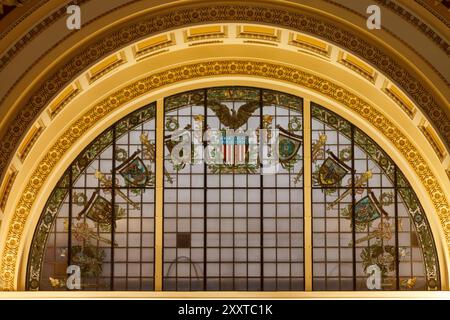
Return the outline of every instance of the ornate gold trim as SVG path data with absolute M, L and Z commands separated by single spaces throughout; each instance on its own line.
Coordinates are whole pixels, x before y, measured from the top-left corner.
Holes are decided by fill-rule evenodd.
M 42 120 L 38 120 L 29 131 L 27 135 L 22 143 L 19 147 L 17 151 L 17 155 L 19 159 L 23 162 L 32 148 L 33 148 L 34 144 L 45 129 L 45 125 L 43 124 Z
M 189 42 L 209 39 L 226 38 L 228 37 L 228 27 L 223 25 L 209 25 L 205 26 L 199 26 L 190 28 L 184 32 L 184 41 L 188 43 Z
M 416 27 L 418 31 L 422 33 L 435 43 L 440 49 L 447 53 L 450 47 L 448 43 L 433 30 L 425 21 L 421 20 L 408 10 L 397 4 L 395 4 L 386 0 L 374 0 L 380 3 L 393 12 L 403 18 L 407 22 Z M 58 19 L 66 14 L 66 8 L 62 6 L 62 8 L 46 16 L 44 20 L 38 23 L 34 29 L 26 34 L 13 45 L 14 51 L 9 51 L 3 56 L 1 58 L 0 70 L 34 39 L 54 23 L 58 21 Z M 6 30 L 0 33 L 0 39 L 2 39 L 19 23 L 27 16 L 33 12 L 35 8 L 37 8 L 49 1 L 45 0 L 38 4 L 32 9 L 27 12 L 19 21 L 17 21 Z M 421 1 L 414 0 L 419 4 L 435 15 L 434 10 L 433 12 L 426 6 Z M 81 5 L 90 1 L 91 0 L 79 0 L 77 4 Z M 343 6 L 333 1 L 327 1 L 342 8 Z M 450 25 L 442 19 L 439 19 L 447 25 Z M 424 25 L 426 27 L 420 27 Z
M 449 19 L 450 15 L 448 8 L 446 13 L 445 10 L 447 7 L 443 5 L 444 0 L 432 0 L 434 1 L 426 0 L 413 0 L 417 3 L 423 7 L 427 10 L 434 16 L 437 18 L 448 27 L 450 28 L 450 23 Z M 440 40 L 440 37 L 435 36 L 435 33 L 429 25 L 426 25 L 426 23 L 415 17 L 408 20 L 413 20 L 414 25 L 425 34 L 431 37 L 436 37 L 437 39 L 435 40 L 436 42 Z M 449 47 L 447 42 L 441 41 L 445 44 L 447 44 L 447 50 Z M 426 27 L 420 27 L 422 22 Z M 429 35 L 425 32 L 429 29 Z M 435 10 L 435 6 L 438 6 Z M 388 0 L 383 0 L 386 2 Z M 406 14 L 401 13 L 404 15 Z M 392 6 L 392 4 L 389 5 Z
M 417 80 L 414 73 L 396 58 L 394 58 L 378 46 L 369 43 L 366 38 L 343 29 L 336 25 L 317 17 L 310 13 L 304 13 L 299 10 L 294 10 L 290 7 L 274 7 L 255 4 L 225 4 L 197 7 L 181 7 L 169 12 L 160 12 L 138 23 L 131 23 L 117 31 L 101 38 L 90 46 L 81 51 L 57 71 L 41 82 L 41 86 L 33 92 L 29 100 L 19 107 L 21 111 L 16 113 L 9 128 L 5 129 L 5 133 L 0 140 L 0 177 L 3 176 L 13 154 L 26 130 L 46 106 L 46 102 L 54 96 L 74 77 L 94 63 L 126 45 L 139 40 L 148 35 L 181 26 L 229 20 L 251 23 L 260 23 L 276 25 L 316 36 L 324 40 L 342 47 L 388 76 L 406 92 L 411 98 L 428 116 L 430 122 L 441 137 L 445 145 L 450 147 L 450 121 L 445 111 L 445 105 L 439 105 L 435 96 L 430 93 L 425 82 Z M 2 99 L 11 93 L 11 88 Z M 0 71 L 3 62 L 0 58 Z
M 2 252 L 0 271 L 0 278 L 3 282 L 5 290 L 14 290 L 16 271 L 18 267 L 18 253 L 19 245 L 23 238 L 25 223 L 44 183 L 61 158 L 82 135 L 95 123 L 124 104 L 152 90 L 170 84 L 191 79 L 216 76 L 237 75 L 243 75 L 270 78 L 280 81 L 284 81 L 316 91 L 337 101 L 362 117 L 381 133 L 395 146 L 418 176 L 428 194 L 439 217 L 445 236 L 448 248 L 450 248 L 450 212 L 449 205 L 446 195 L 423 157 L 406 135 L 381 113 L 364 100 L 356 96 L 347 90 L 328 80 L 291 67 L 271 63 L 235 60 L 218 60 L 184 65 L 143 78 L 115 92 L 99 102 L 73 122 L 71 126 L 58 138 L 36 167 L 23 190 L 8 225 L 7 240 Z
M 318 40 L 318 39 L 301 34 L 291 32 L 289 35 L 289 40 L 288 44 L 297 47 L 311 51 L 320 55 L 329 59 L 331 51 L 331 47 L 328 43 Z
M 443 45 L 437 45 L 441 50 L 447 53 L 450 47 L 448 42 L 440 37 L 433 29 L 422 20 L 415 16 L 405 9 L 398 6 L 397 2 L 393 5 L 398 7 L 396 11 L 389 5 L 393 3 L 389 0 L 374 0 L 384 5 L 398 15 L 403 14 L 408 17 L 407 21 L 412 21 L 411 25 L 415 27 L 427 36 L 431 40 L 438 43 Z M 415 48 L 413 47 L 404 39 L 396 34 L 388 28 L 382 28 L 390 35 L 407 47 L 424 61 L 439 77 L 445 84 L 449 85 L 448 79 L 433 65 Z M 341 8 L 358 16 L 365 20 L 367 16 L 361 13 L 342 4 L 332 0 L 322 0 Z M 426 26 L 426 30 L 419 27 L 421 26 Z
M 137 43 L 133 46 L 133 50 L 136 60 L 140 60 L 150 56 L 156 52 L 160 50 L 171 46 L 176 44 L 175 37 L 174 33 L 162 34 L 164 35 L 155 36 Z
M 47 111 L 51 119 L 54 119 L 65 106 L 81 92 L 81 86 L 79 81 L 78 80 L 66 87 L 48 107 Z
M 91 84 L 105 75 L 117 68 L 121 65 L 127 62 L 124 51 L 115 54 L 110 56 L 104 59 L 91 68 L 88 72 L 87 77 L 90 85 Z
M 17 19 L 10 23 L 9 26 L 0 32 L 0 40 L 1 40 L 5 37 L 16 27 L 23 21 L 38 9 L 46 4 L 50 0 L 40 0 L 33 4 L 33 7 L 28 8 L 28 10 Z M 25 39 L 29 39 L 31 32 L 28 33 L 22 37 L 21 42 L 25 42 Z M 53 19 L 49 20 L 53 23 Z M 51 23 L 47 24 L 51 26 Z
M 411 118 L 409 119 L 413 119 L 417 112 L 417 110 L 415 107 L 403 93 L 399 90 L 397 88 L 395 85 L 389 83 L 386 79 L 383 85 L 382 91 L 386 93 L 396 104 L 400 106 L 405 113 Z
M 13 184 L 18 172 L 15 168 L 14 166 L 11 166 L 7 173 L 5 178 L 5 182 L 0 190 L 0 209 L 3 210 L 5 209 L 6 203 Z
M 372 83 L 375 83 L 378 74 L 375 71 L 375 70 L 365 63 L 359 59 L 353 56 L 342 51 L 340 51 L 339 54 L 338 59 L 337 61 L 348 68 L 357 73 L 368 80 Z
M 427 121 L 423 119 L 419 125 L 419 128 L 422 132 L 434 150 L 438 156 L 441 162 L 443 161 L 447 154 L 445 147 L 440 143 L 437 135 L 429 124 L 427 124 Z

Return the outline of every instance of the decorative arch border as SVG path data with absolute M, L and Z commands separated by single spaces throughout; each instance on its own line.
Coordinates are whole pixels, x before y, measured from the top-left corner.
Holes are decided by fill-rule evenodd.
M 124 104 L 133 100 L 152 90 L 177 82 L 208 77 L 232 75 L 257 76 L 288 82 L 292 84 L 302 86 L 327 96 L 346 106 L 371 124 L 389 140 L 401 153 L 415 172 L 422 183 L 430 198 L 441 223 L 448 247 L 450 247 L 450 210 L 448 201 L 442 189 L 432 171 L 421 154 L 395 124 L 386 118 L 377 110 L 366 101 L 356 96 L 347 90 L 328 80 L 291 67 L 272 63 L 236 60 L 218 60 L 216 61 L 200 62 L 179 66 L 141 79 L 127 86 L 116 91 L 108 97 L 102 100 L 76 119 L 57 139 L 36 167 L 29 179 L 18 201 L 8 226 L 7 239 L 1 258 L 0 275 L 4 290 L 14 290 L 15 276 L 18 265 L 20 243 L 23 239 L 24 227 L 33 206 L 44 183 L 61 158 L 82 135 L 95 123 Z
M 24 104 L 1 139 L 0 148 L 0 177 L 3 177 L 7 167 L 16 148 L 27 129 L 45 107 L 47 102 L 66 86 L 69 81 L 88 67 L 108 54 L 121 48 L 132 42 L 162 31 L 184 26 L 224 21 L 235 21 L 253 23 L 260 23 L 276 25 L 319 37 L 344 48 L 355 54 L 379 69 L 401 87 L 427 115 L 446 145 L 450 146 L 450 121 L 445 110 L 445 105 L 439 105 L 435 98 L 426 88 L 423 83 L 417 79 L 399 62 L 383 50 L 367 41 L 363 37 L 346 30 L 335 24 L 307 13 L 289 11 L 293 7 L 280 3 L 264 6 L 256 4 L 228 4 L 178 8 L 165 13 L 158 13 L 139 22 L 135 22 L 105 36 L 70 59 L 66 64 L 43 81 L 41 85 Z
M 169 99 L 179 95 L 202 92 L 206 90 L 226 88 L 248 88 L 278 95 L 283 95 L 294 98 L 297 103 L 299 98 L 303 107 L 305 102 L 303 96 L 267 88 L 257 87 L 246 84 L 210 86 L 198 85 L 183 92 L 180 87 L 175 93 L 168 93 L 172 89 L 162 90 L 162 96 L 152 97 L 151 91 L 144 96 L 150 96 L 152 101 L 142 107 L 141 103 L 134 104 L 138 109 L 131 111 L 124 108 L 120 119 L 106 120 L 109 126 L 98 135 L 94 133 L 94 139 L 89 141 L 87 146 L 81 151 L 76 148 L 69 153 L 77 155 L 71 164 L 74 169 L 72 180 L 76 181 L 81 173 L 106 149 L 112 145 L 113 141 L 112 128 L 117 126 L 116 141 L 129 130 L 143 123 L 156 119 L 156 101 Z M 32 291 L 40 291 L 44 259 L 49 234 L 59 213 L 63 200 L 67 195 L 70 182 L 69 173 L 62 160 L 64 172 L 61 177 L 56 172 L 51 175 L 49 183 L 57 177 L 57 184 L 50 194 L 42 211 L 39 206 L 32 212 L 33 216 L 41 212 L 38 220 L 36 227 L 32 220 L 30 225 L 34 232 L 29 249 L 22 257 L 22 263 L 27 262 L 26 270 L 19 275 L 20 279 L 26 276 L 25 289 Z M 309 110 L 309 120 L 317 120 L 336 130 L 351 140 L 350 127 L 355 127 L 355 144 L 372 159 L 391 182 L 395 184 L 397 179 L 404 187 L 399 187 L 399 195 L 405 200 L 404 193 L 400 190 L 405 187 L 412 190 L 410 183 L 399 169 L 390 156 L 359 127 L 346 118 L 315 102 L 314 98 L 307 97 L 306 106 Z M 428 220 L 419 201 L 416 209 L 405 203 L 408 209 L 411 221 L 415 227 L 420 244 L 427 282 L 427 290 L 439 290 L 442 282 L 440 278 L 439 261 L 432 232 Z M 286 101 L 276 99 L 278 106 L 283 107 L 297 111 L 297 105 L 290 100 Z M 168 110 L 164 101 L 164 113 L 180 108 L 185 107 L 184 103 L 172 105 Z M 328 116 L 340 119 L 335 122 L 327 121 Z M 413 190 L 412 197 L 418 202 L 417 196 Z M 372 148 L 378 150 L 376 157 L 372 152 Z M 343 120 L 346 130 L 341 125 Z M 312 208 L 304 208 L 309 211 Z M 292 291 L 297 293 L 303 291 Z M 309 131 L 311 128 L 304 129 Z

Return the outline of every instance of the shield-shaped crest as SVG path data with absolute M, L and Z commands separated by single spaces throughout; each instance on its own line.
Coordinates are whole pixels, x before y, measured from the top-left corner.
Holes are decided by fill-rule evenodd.
M 303 137 L 299 135 L 293 133 L 283 128 L 279 125 L 276 126 L 280 130 L 279 137 L 279 162 L 283 163 L 287 162 L 293 159 L 297 154 L 301 146 L 303 141 Z
M 85 208 L 78 214 L 78 218 L 81 218 L 84 214 L 88 218 L 100 224 L 104 224 L 111 225 L 112 219 L 112 205 L 110 201 L 99 195 L 98 190 L 92 194 L 92 195 Z
M 355 206 L 355 223 L 367 223 L 372 221 L 380 217 L 382 215 L 387 216 L 389 215 L 385 212 L 375 196 L 371 190 L 369 194 L 358 201 Z
M 319 169 L 318 174 L 318 183 L 323 187 L 337 187 L 339 183 L 345 176 L 347 173 L 351 172 L 351 168 L 342 161 L 336 157 L 333 153 L 328 151 L 329 156 L 328 156 Z
M 142 160 L 139 156 L 140 150 L 137 150 L 133 155 L 126 160 L 116 169 L 119 173 L 131 186 L 138 187 L 145 187 L 148 181 L 149 177 L 148 170 Z
M 231 165 L 245 164 L 246 160 L 246 156 L 248 151 L 248 139 L 246 136 L 238 135 L 227 135 L 224 131 L 222 138 L 222 144 L 221 151 L 223 156 L 223 160 L 224 164 Z

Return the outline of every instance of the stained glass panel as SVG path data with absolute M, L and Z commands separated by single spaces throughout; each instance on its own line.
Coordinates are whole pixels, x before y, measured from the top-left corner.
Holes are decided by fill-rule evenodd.
M 406 180 L 392 161 L 367 135 L 344 119 L 316 104 L 312 104 L 312 119 L 313 223 L 313 290 L 436 290 L 438 286 L 438 276 L 436 260 L 428 264 L 422 259 L 428 255 L 436 257 L 435 248 L 423 240 L 421 249 L 417 238 L 418 227 L 426 240 L 432 234 L 428 225 L 423 223 L 426 218 L 415 195 Z M 421 222 L 420 226 L 414 223 L 416 219 Z
M 68 266 L 76 266 L 80 268 L 81 278 L 81 290 L 153 290 L 154 273 L 153 269 L 154 259 L 154 174 L 155 104 L 153 103 L 129 115 L 104 132 L 74 161 L 53 192 L 48 202 L 35 234 L 30 259 L 27 285 L 29 290 L 65 290 L 69 281 Z
M 164 117 L 161 121 L 164 131 L 162 147 L 164 151 L 162 212 L 163 216 L 162 245 L 162 274 L 155 275 L 155 221 L 156 147 L 156 102 L 135 111 L 102 133 L 75 159 L 52 192 L 38 223 L 31 247 L 27 278 L 27 290 L 70 290 L 72 267 L 80 268 L 82 290 L 155 290 L 155 279 L 162 279 L 162 291 L 303 291 L 311 285 L 314 290 L 439 290 L 440 282 L 437 255 L 427 217 L 410 184 L 391 158 L 359 128 L 324 107 L 311 103 L 311 118 L 304 119 L 302 98 L 266 89 L 231 86 L 203 89 L 181 93 L 164 99 Z M 304 150 L 305 120 L 311 121 L 311 150 Z M 312 267 L 312 282 L 305 283 L 305 265 Z M 305 225 L 304 209 L 311 208 L 312 223 Z M 311 185 L 304 183 L 305 168 L 312 173 Z M 305 192 L 311 192 L 312 202 L 304 204 Z M 305 255 L 304 247 L 312 245 L 312 256 Z M 312 239 L 303 237 L 307 228 L 312 231 Z
M 176 129 L 185 128 L 194 137 L 194 127 L 221 131 L 219 148 L 224 158 L 218 163 L 203 162 L 187 164 L 177 169 L 171 158 L 171 148 L 166 148 L 165 169 L 174 180 L 165 179 L 164 290 L 303 290 L 303 196 L 301 171 L 302 167 L 302 99 L 268 90 L 240 87 L 224 87 L 193 91 L 168 98 L 165 103 L 166 117 L 165 121 L 166 137 Z M 250 162 L 251 145 L 249 136 L 240 137 L 230 134 L 229 130 L 247 132 L 261 128 L 268 130 L 282 127 L 285 146 L 281 169 L 276 175 L 263 175 L 259 162 Z M 191 233 L 191 248 L 179 247 L 175 240 L 181 233 Z M 203 146 L 208 148 L 208 143 L 203 140 Z M 299 178 L 293 183 L 294 175 Z

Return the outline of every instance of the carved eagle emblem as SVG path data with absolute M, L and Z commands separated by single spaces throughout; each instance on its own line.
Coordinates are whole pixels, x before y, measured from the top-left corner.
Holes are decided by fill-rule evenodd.
M 233 109 L 230 110 L 227 106 L 218 102 L 212 101 L 208 101 L 208 106 L 215 114 L 223 125 L 231 129 L 237 129 L 244 125 L 248 120 L 253 113 L 259 108 L 259 101 L 251 101 L 246 103 L 239 108 L 237 112 Z

